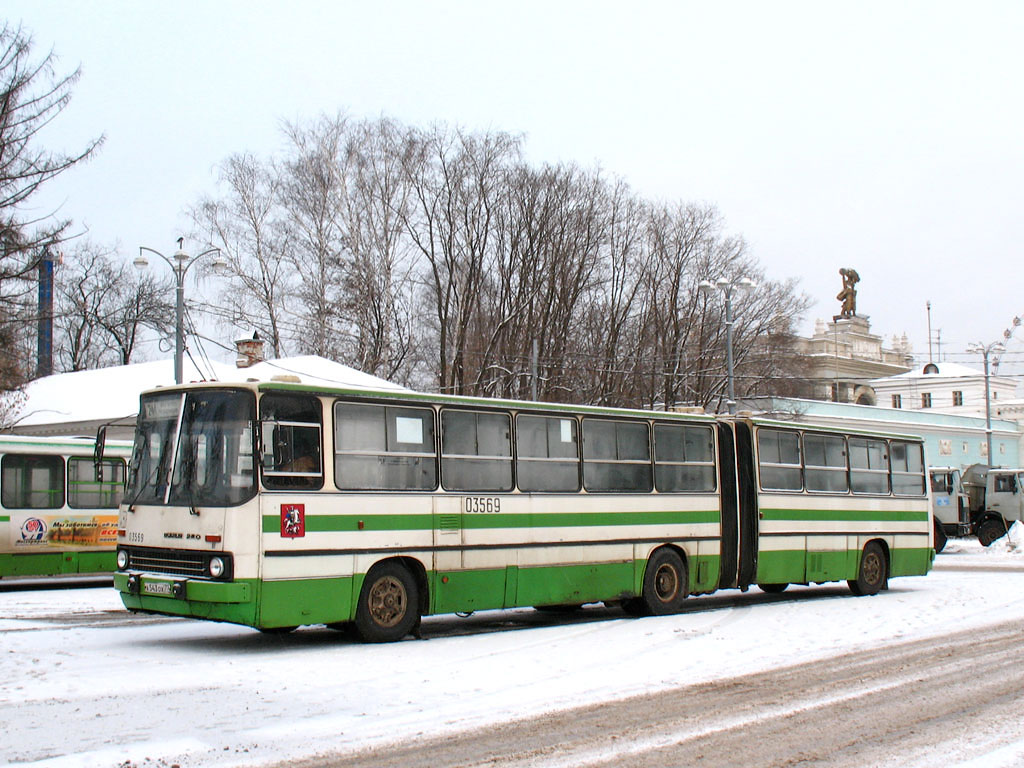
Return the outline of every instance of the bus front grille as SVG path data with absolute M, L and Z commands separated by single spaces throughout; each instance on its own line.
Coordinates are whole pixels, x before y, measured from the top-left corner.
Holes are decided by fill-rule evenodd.
M 134 570 L 183 576 L 200 577 L 206 576 L 206 558 L 203 553 L 183 550 L 140 548 L 130 548 L 130 568 Z

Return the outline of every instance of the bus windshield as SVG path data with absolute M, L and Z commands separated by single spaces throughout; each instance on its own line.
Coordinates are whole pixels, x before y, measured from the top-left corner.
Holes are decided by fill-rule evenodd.
M 239 504 L 251 498 L 256 492 L 254 465 L 254 437 L 255 397 L 249 392 L 205 389 L 184 393 L 162 393 L 143 396 L 137 426 L 126 501 L 132 504 L 229 506 Z

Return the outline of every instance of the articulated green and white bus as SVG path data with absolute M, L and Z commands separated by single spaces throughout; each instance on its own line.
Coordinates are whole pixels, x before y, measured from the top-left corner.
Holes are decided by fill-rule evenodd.
M 95 442 L 89 439 L 11 436 L 0 436 L 0 576 L 43 576 L 114 572 L 118 514 L 132 443 L 125 441 L 106 441 L 102 460 L 95 456 Z
M 127 487 L 119 518 L 116 586 L 129 610 L 240 623 L 271 632 L 311 624 L 354 627 L 368 641 L 393 641 L 417 631 L 421 615 L 523 606 L 571 606 L 604 601 L 638 615 L 678 612 L 686 596 L 728 588 L 780 591 L 787 585 L 847 580 L 855 594 L 876 594 L 890 577 L 927 574 L 934 557 L 923 445 L 919 437 L 851 432 L 759 419 L 507 401 L 390 391 L 329 389 L 272 380 L 242 384 L 198 384 L 143 393 Z

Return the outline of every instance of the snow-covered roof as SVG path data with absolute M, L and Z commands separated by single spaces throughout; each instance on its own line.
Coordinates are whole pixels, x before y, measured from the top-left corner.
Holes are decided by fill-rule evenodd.
M 46 376 L 29 383 L 26 388 L 26 400 L 16 421 L 19 426 L 115 419 L 137 413 L 139 393 L 157 386 L 168 386 L 174 384 L 174 368 L 172 359 Z M 404 390 L 400 386 L 344 365 L 316 356 L 298 356 L 260 362 L 247 368 L 238 368 L 233 364 L 207 363 L 201 373 L 190 360 L 184 360 L 183 377 L 185 381 L 210 381 L 239 382 L 251 379 L 268 380 L 277 375 L 297 375 L 304 383 L 345 388 Z
M 983 371 L 960 364 L 949 362 L 927 363 L 923 366 L 917 367 L 907 372 L 885 378 L 901 380 L 923 378 L 959 378 L 980 377 L 984 376 Z M 925 371 L 926 367 L 929 372 Z

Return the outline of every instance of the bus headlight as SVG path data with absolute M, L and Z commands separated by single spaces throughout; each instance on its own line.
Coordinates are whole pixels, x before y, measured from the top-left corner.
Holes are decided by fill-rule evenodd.
M 116 558 L 116 562 L 118 570 L 126 570 L 129 564 L 129 556 L 127 551 L 123 549 L 117 550 Z
M 225 564 L 222 558 L 218 557 L 212 557 L 209 562 L 208 569 L 212 578 L 219 578 L 225 574 Z

